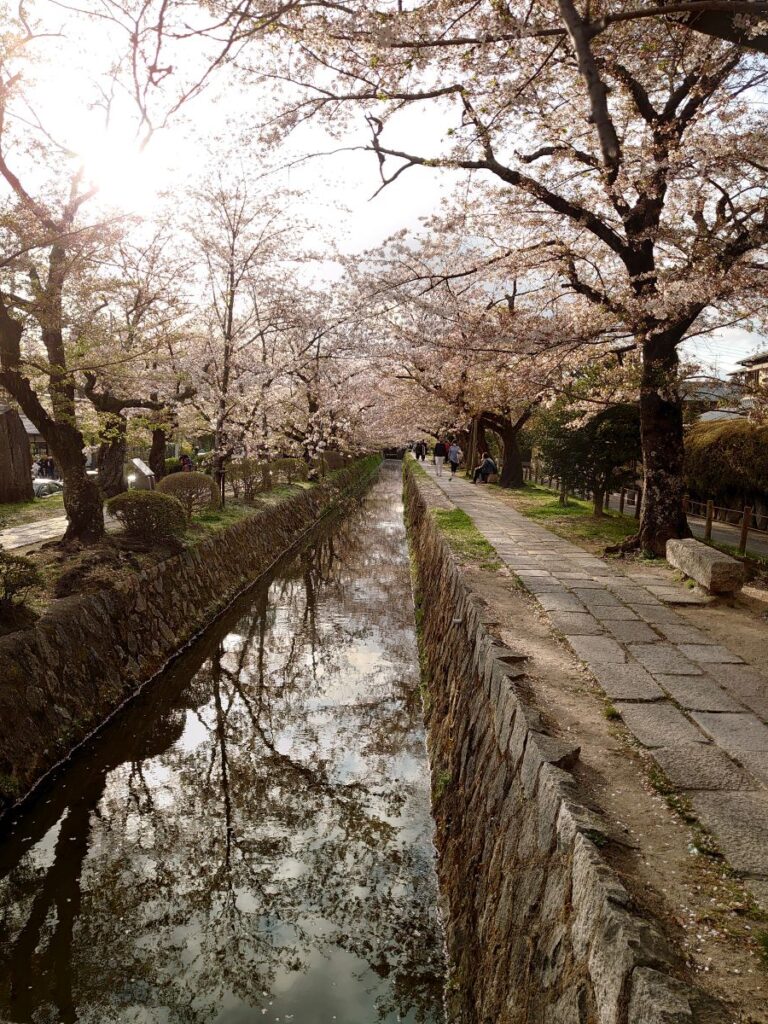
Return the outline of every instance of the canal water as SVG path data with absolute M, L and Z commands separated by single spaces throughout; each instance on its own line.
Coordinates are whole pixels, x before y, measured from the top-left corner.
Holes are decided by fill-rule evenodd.
M 0 1020 L 41 1024 L 250 1024 L 261 1021 L 300 1024 L 435 1024 L 442 1021 L 443 956 L 433 855 L 428 771 L 421 720 L 417 654 L 398 466 L 385 464 L 369 494 L 342 518 L 319 528 L 303 548 L 276 568 L 74 759 L 0 834 Z

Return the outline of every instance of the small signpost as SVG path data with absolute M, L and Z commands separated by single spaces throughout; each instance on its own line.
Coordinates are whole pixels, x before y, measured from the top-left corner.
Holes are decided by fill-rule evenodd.
M 132 474 L 133 480 L 129 477 L 129 481 L 135 489 L 150 490 L 154 490 L 155 486 L 155 477 L 152 471 L 142 459 L 134 457 L 131 461 L 133 466 L 135 467 L 136 473 Z

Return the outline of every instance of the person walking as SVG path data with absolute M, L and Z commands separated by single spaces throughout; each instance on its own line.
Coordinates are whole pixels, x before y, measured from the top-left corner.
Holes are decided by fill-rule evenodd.
M 424 462 L 426 457 L 427 450 L 427 446 L 426 441 L 422 440 L 416 443 L 415 448 L 415 454 L 416 460 Z
M 450 480 L 454 477 L 461 461 L 463 457 L 463 453 L 458 444 L 454 440 L 451 444 L 448 450 L 448 460 L 450 468 Z
M 447 453 L 447 449 L 445 443 L 439 440 L 434 446 L 434 457 L 436 468 L 436 473 L 438 477 L 442 476 L 443 467 Z

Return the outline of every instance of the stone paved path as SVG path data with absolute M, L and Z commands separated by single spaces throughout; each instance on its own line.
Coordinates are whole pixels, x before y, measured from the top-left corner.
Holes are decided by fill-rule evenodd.
M 452 502 L 466 512 L 535 599 L 578 657 L 587 666 L 638 741 L 647 748 L 673 784 L 688 795 L 702 823 L 713 832 L 732 867 L 750 881 L 750 887 L 761 903 L 768 902 L 768 678 L 693 626 L 662 599 L 680 597 L 668 587 L 647 586 L 624 574 L 618 565 L 595 556 L 522 516 L 489 490 L 460 478 L 436 477 L 433 465 L 424 467 Z
M 64 514 L 46 519 L 18 526 L 6 528 L 0 532 L 0 547 L 11 550 L 59 539 L 64 535 L 67 525 L 67 519 Z

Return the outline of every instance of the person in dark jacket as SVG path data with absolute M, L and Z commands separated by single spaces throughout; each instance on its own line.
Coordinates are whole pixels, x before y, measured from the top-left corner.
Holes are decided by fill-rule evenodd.
M 498 472 L 496 464 L 492 457 L 487 452 L 483 452 L 480 464 L 475 468 L 473 476 L 473 483 L 477 485 L 478 479 L 487 484 L 490 475 Z
M 434 460 L 436 467 L 437 476 L 442 476 L 443 467 L 447 454 L 447 448 L 444 442 L 438 441 L 434 448 Z

